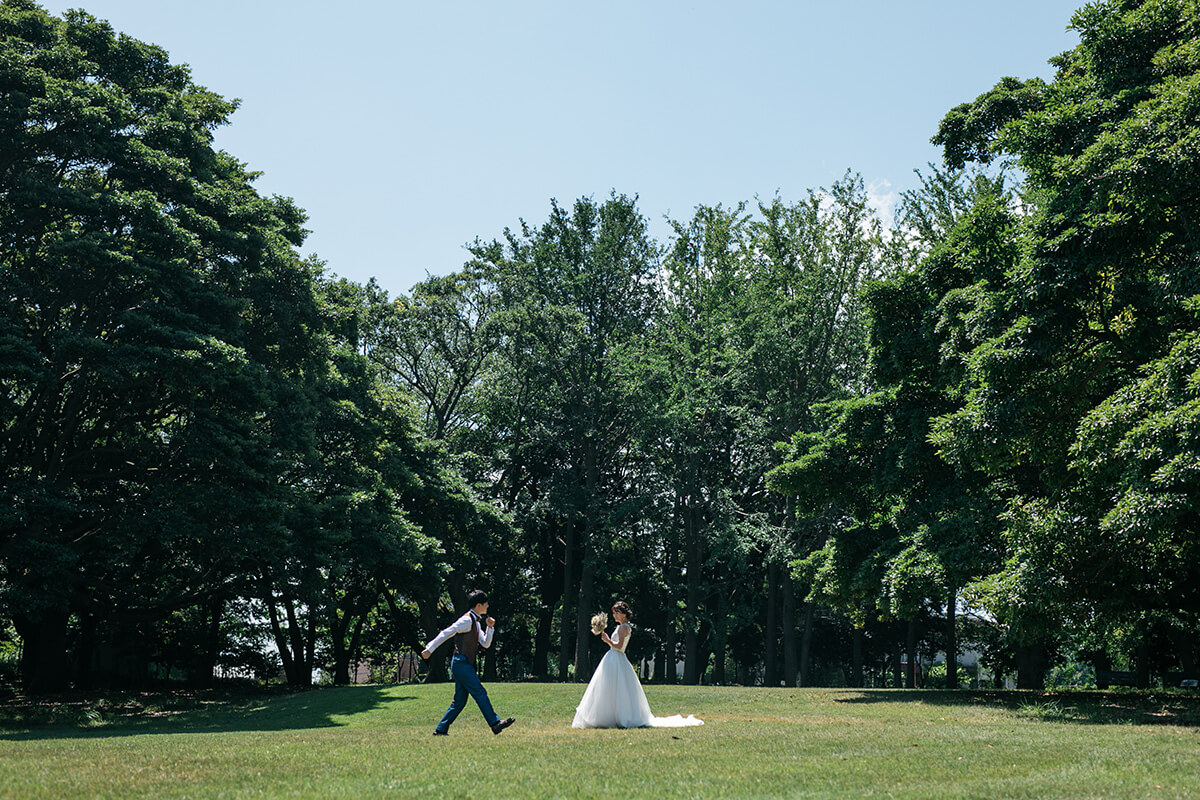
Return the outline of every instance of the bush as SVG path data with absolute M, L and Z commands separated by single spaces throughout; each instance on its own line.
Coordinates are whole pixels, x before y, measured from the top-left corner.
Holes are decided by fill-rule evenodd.
M 1079 662 L 1067 662 L 1060 664 L 1056 664 L 1046 672 L 1044 685 L 1047 690 L 1075 688 L 1096 688 L 1095 672 L 1092 666 Z
M 947 689 L 947 666 L 945 662 L 940 662 L 928 667 L 926 671 L 926 688 L 937 689 Z M 970 671 L 960 665 L 958 671 L 958 686 L 952 688 L 963 689 L 970 688 L 971 675 Z

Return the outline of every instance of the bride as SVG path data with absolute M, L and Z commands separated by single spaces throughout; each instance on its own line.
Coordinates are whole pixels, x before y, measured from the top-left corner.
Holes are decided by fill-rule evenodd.
M 599 624 L 601 630 L 594 630 L 610 648 L 597 667 L 579 704 L 572 724 L 574 728 L 676 727 L 702 725 L 703 721 L 692 716 L 653 717 L 638 677 L 625 653 L 631 634 L 630 618 L 632 614 L 630 606 L 624 601 L 619 601 L 612 606 L 613 620 L 618 623 L 611 636 L 603 631 L 603 615 L 599 615 L 593 626 Z

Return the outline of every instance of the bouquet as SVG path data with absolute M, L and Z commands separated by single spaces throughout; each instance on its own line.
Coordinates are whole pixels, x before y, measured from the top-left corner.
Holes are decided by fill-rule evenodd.
M 591 629 L 592 633 L 598 635 L 604 631 L 608 621 L 608 616 L 604 611 L 593 616 L 591 620 Z

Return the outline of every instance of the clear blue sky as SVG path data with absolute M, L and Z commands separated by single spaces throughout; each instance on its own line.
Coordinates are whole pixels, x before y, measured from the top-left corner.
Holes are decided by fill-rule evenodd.
M 395 295 L 426 275 L 452 272 L 465 261 L 464 242 L 498 237 L 506 226 L 544 221 L 552 197 L 567 205 L 579 196 L 636 195 L 657 239 L 666 240 L 664 217 L 687 218 L 697 204 L 731 203 L 779 194 L 788 202 L 838 179 L 847 168 L 859 172 L 883 205 L 916 182 L 913 170 L 940 156 L 929 140 L 945 111 L 984 92 L 1003 76 L 1052 76 L 1047 59 L 1078 43 L 1067 25 L 1080 0 L 814 2 L 809 0 L 613 0 L 603 3 L 467 0 L 448 2 L 285 0 L 42 0 L 52 14 L 78 6 L 136 38 L 163 46 L 174 62 L 190 64 L 195 82 L 243 102 L 217 144 L 260 172 L 259 191 L 293 197 L 310 215 L 306 250 L 327 259 L 331 271 L 360 282 L 374 276 Z

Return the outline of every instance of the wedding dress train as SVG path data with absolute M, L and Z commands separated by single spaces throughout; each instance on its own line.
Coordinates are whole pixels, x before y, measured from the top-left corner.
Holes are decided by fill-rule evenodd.
M 661 717 L 653 716 L 636 672 L 624 652 L 630 637 L 629 627 L 626 623 L 613 631 L 615 640 L 624 634 L 620 648 L 610 647 L 595 671 L 577 708 L 572 727 L 585 728 L 679 727 L 700 725 L 704 722 L 692 715 Z

